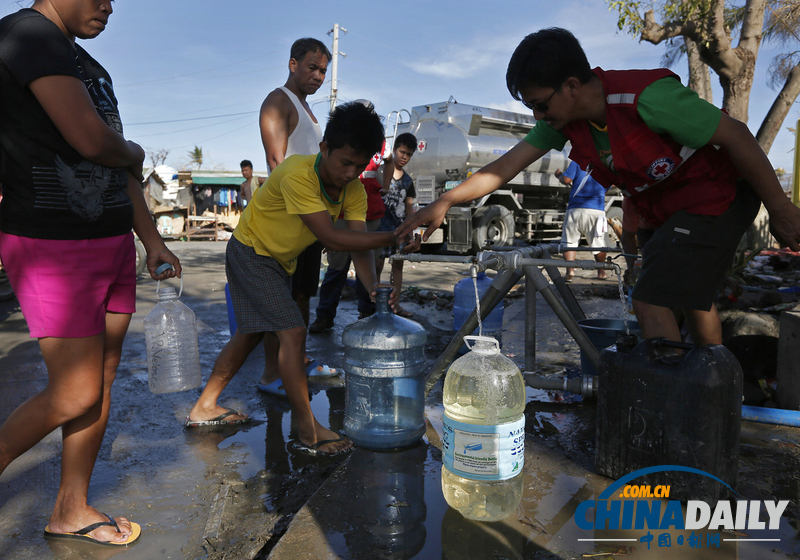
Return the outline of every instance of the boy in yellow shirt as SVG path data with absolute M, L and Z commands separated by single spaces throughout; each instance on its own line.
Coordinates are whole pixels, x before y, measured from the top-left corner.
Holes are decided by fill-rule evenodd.
M 310 405 L 303 356 L 306 327 L 297 304 L 292 300 L 290 279 L 295 270 L 297 255 L 318 238 L 330 250 L 351 252 L 356 271 L 373 290 L 377 282 L 372 249 L 400 243 L 392 232 L 366 233 L 366 193 L 358 177 L 382 144 L 384 135 L 379 116 L 370 108 L 356 102 L 336 107 L 329 118 L 318 155 L 289 157 L 274 170 L 246 208 L 226 250 L 226 270 L 238 329 L 218 356 L 207 385 L 185 421 L 187 427 L 246 423 L 249 416 L 216 404 L 222 391 L 266 333 L 275 335 L 279 342 L 277 356 L 266 356 L 275 363 L 284 390 L 299 424 L 295 449 L 314 455 L 334 455 L 350 450 L 353 444 L 349 439 L 322 426 L 313 415 Z M 341 213 L 348 224 L 346 229 L 335 229 L 333 224 Z

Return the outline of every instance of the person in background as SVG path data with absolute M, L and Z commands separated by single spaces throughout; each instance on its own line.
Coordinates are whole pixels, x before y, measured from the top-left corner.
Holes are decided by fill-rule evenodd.
M 141 191 L 143 154 L 142 147 L 125 139 L 110 76 L 74 39 L 93 39 L 105 29 L 114 6 L 110 0 L 35 0 L 30 9 L 23 9 L 0 20 L 0 159 L 16 163 L 2 166 L 3 199 L 0 208 L 0 255 L 33 338 L 37 337 L 47 370 L 48 385 L 14 410 L 0 428 L 0 472 L 59 426 L 62 434 L 61 477 L 56 503 L 44 532 L 45 537 L 124 546 L 138 540 L 142 527 L 126 518 L 106 515 L 88 504 L 88 488 L 109 418 L 111 389 L 121 357 L 122 344 L 135 308 L 136 279 L 133 228 L 146 248 L 148 269 L 155 280 L 181 275 L 180 261 L 168 250 L 157 231 Z M 155 270 L 160 262 L 170 263 L 175 269 L 157 276 Z
M 580 169 L 575 162 L 571 162 L 565 171 L 556 170 L 555 174 L 563 184 L 571 187 L 567 209 L 564 220 L 561 243 L 571 247 L 578 247 L 581 237 L 585 238 L 590 247 L 605 247 L 605 235 L 608 229 L 605 213 L 605 188 L 594 180 L 589 174 Z M 595 262 L 604 263 L 606 256 L 606 252 L 593 251 Z M 568 268 L 565 277 L 565 282 L 572 282 L 575 274 L 574 268 Z M 576 257 L 576 251 L 566 251 L 563 258 L 567 261 L 574 261 Z M 597 269 L 597 279 L 603 279 L 607 277 L 605 269 Z
M 722 326 L 713 302 L 741 238 L 755 217 L 761 200 L 769 213 L 771 231 L 780 244 L 800 251 L 800 211 L 785 195 L 769 161 L 746 125 L 699 98 L 696 93 L 681 84 L 677 76 L 667 69 L 608 71 L 591 67 L 577 39 L 567 30 L 551 27 L 526 36 L 514 52 L 505 75 L 510 93 L 532 110 L 537 124 L 523 141 L 409 219 L 396 231 L 400 235 L 426 223 L 425 239 L 441 224 L 450 206 L 485 196 L 509 181 L 524 168 L 546 155 L 550 149 L 562 150 L 568 140 L 573 144 L 569 157 L 607 188 L 614 184 L 626 192 L 642 218 L 657 228 L 644 253 L 642 271 L 631 296 L 644 339 L 662 337 L 678 342 L 682 338 L 674 310 L 682 310 L 695 344 L 721 344 Z
M 257 188 L 265 182 L 266 178 L 253 175 L 253 166 L 250 160 L 244 159 L 240 164 L 242 176 L 245 179 L 242 183 L 240 188 L 241 196 L 245 206 L 249 203 Z
M 317 155 L 322 138 L 322 130 L 307 101 L 307 97 L 316 93 L 324 81 L 328 65 L 333 56 L 323 42 L 313 38 L 302 38 L 294 42 L 290 50 L 289 75 L 285 84 L 271 92 L 263 102 L 260 111 L 260 131 L 270 173 L 288 157 L 295 154 L 306 155 Z M 296 272 L 292 277 L 292 295 L 297 304 L 307 326 L 310 318 L 310 299 L 317 295 L 321 263 L 322 243 L 316 242 L 305 248 L 298 258 Z M 284 392 L 277 388 L 280 384 L 277 371 L 278 340 L 268 333 L 263 341 L 266 359 L 261 379 L 256 385 L 260 391 L 279 396 L 285 396 Z M 307 373 L 312 377 L 327 377 L 339 375 L 335 369 L 309 357 L 304 350 L 304 360 Z
M 353 444 L 348 438 L 322 426 L 311 411 L 303 357 L 306 329 L 298 304 L 291 298 L 290 277 L 295 271 L 298 256 L 304 248 L 318 239 L 331 249 L 351 252 L 357 271 L 374 292 L 377 281 L 371 248 L 400 243 L 391 232 L 366 232 L 366 193 L 358 177 L 383 141 L 383 129 L 378 115 L 361 103 L 354 102 L 336 107 L 331 114 L 318 155 L 296 155 L 288 158 L 272 172 L 245 210 L 226 251 L 226 269 L 238 330 L 219 354 L 208 382 L 186 420 L 186 427 L 243 423 L 248 417 L 217 404 L 220 394 L 267 332 L 274 333 L 280 342 L 277 362 L 281 383 L 297 421 L 297 434 L 293 445 L 296 450 L 314 456 L 339 454 L 350 450 Z M 348 228 L 338 229 L 333 226 L 341 214 Z M 418 248 L 418 242 L 409 249 Z
M 389 185 L 381 190 L 386 211 L 381 221 L 378 231 L 393 231 L 402 223 L 405 218 L 413 213 L 414 199 L 416 195 L 413 179 L 405 172 L 404 168 L 410 160 L 416 150 L 417 139 L 410 133 L 402 133 L 395 139 L 392 160 L 384 164 L 384 177 L 390 177 Z M 394 260 L 391 264 L 390 280 L 397 293 L 401 294 L 403 275 L 403 260 Z M 385 259 L 390 257 L 398 251 L 393 247 L 387 247 L 382 250 L 381 256 L 376 263 L 379 278 L 383 268 Z M 414 315 L 410 312 L 403 309 L 398 305 L 395 310 L 396 314 L 406 318 Z

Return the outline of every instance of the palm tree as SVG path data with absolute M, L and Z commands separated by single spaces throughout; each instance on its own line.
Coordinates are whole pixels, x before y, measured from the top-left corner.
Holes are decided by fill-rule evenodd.
M 198 171 L 201 167 L 203 162 L 203 153 L 202 148 L 198 146 L 194 146 L 194 149 L 189 151 L 188 155 L 190 159 L 190 164 L 196 164 Z

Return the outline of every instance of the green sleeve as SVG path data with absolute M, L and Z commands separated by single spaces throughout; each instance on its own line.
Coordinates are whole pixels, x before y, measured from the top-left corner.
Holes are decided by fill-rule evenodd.
M 567 137 L 554 129 L 544 121 L 540 120 L 536 124 L 525 137 L 525 141 L 534 147 L 546 151 L 552 149 L 559 151 L 563 150 L 567 141 Z
M 721 110 L 701 98 L 692 90 L 673 78 L 663 78 L 651 84 L 640 94 L 637 107 L 639 114 L 651 130 L 660 134 L 666 133 L 682 145 L 692 148 L 698 149 L 706 145 L 716 130 L 721 118 Z

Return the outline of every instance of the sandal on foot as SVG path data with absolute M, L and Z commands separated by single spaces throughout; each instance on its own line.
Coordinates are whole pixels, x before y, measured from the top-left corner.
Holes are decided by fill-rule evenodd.
M 286 398 L 287 396 L 281 379 L 279 378 L 268 384 L 256 383 L 256 388 L 261 392 L 275 396 Z
M 335 377 L 340 373 L 334 368 L 332 368 L 327 365 L 323 364 L 316 360 L 311 360 L 305 367 L 306 373 L 308 377 Z
M 333 457 L 346 454 L 352 452 L 355 446 L 332 452 L 327 452 L 320 450 L 320 447 L 329 444 L 347 440 L 344 435 L 339 434 L 339 437 L 335 439 L 322 440 L 310 445 L 304 443 L 298 439 L 292 442 L 292 446 L 296 451 L 315 457 Z
M 192 421 L 188 415 L 186 418 L 184 426 L 188 428 L 214 426 L 220 426 L 237 425 L 245 423 L 250 420 L 249 416 L 244 415 L 236 410 L 229 408 L 225 408 L 226 412 L 212 419 L 203 421 Z M 243 418 L 232 420 L 226 420 L 229 416 L 237 415 L 244 416 Z
M 102 541 L 95 538 L 88 534 L 96 529 L 105 526 L 109 526 L 115 528 L 117 532 L 121 532 L 117 523 L 109 514 L 102 513 L 107 517 L 109 521 L 100 522 L 92 524 L 78 531 L 69 533 L 57 533 L 49 531 L 49 525 L 45 526 L 44 533 L 45 538 L 54 539 L 66 539 L 79 540 L 96 544 L 110 546 L 127 546 L 137 541 L 141 534 L 141 527 L 138 523 L 131 522 L 131 526 L 132 532 L 126 541 L 120 542 Z

